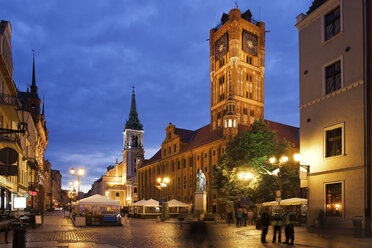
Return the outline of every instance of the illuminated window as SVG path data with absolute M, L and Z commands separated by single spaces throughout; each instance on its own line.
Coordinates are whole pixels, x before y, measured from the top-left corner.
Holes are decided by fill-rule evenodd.
M 325 157 L 331 157 L 341 155 L 343 154 L 343 127 L 344 127 L 343 123 L 328 128 L 323 132 L 325 132 L 324 136 L 325 140 Z
M 330 184 L 326 184 L 325 186 L 326 198 L 326 216 L 341 217 L 342 217 L 343 206 L 342 195 L 342 183 L 334 183 Z
M 334 36 L 339 33 L 341 29 L 340 14 L 340 6 L 329 13 L 324 17 L 325 31 L 325 41 L 326 41 Z

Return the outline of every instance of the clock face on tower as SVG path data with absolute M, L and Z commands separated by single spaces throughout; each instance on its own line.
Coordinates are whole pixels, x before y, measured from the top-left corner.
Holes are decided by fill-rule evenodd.
M 223 57 L 228 51 L 228 33 L 225 33 L 222 37 L 217 40 L 215 44 L 215 59 L 216 61 Z
M 247 53 L 254 56 L 257 56 L 258 44 L 258 37 L 252 33 L 247 31 L 243 29 L 242 36 L 242 50 Z

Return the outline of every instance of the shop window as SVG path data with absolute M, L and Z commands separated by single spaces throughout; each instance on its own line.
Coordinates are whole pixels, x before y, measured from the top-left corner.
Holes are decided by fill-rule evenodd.
M 342 195 L 342 183 L 334 183 L 330 184 L 326 184 L 325 186 L 326 196 L 326 216 L 335 217 L 342 217 L 343 206 Z

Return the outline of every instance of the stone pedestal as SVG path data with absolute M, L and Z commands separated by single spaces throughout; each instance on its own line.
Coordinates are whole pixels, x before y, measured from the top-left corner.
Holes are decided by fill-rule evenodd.
M 195 192 L 194 203 L 194 214 L 203 214 L 207 213 L 207 192 L 205 191 L 197 191 Z

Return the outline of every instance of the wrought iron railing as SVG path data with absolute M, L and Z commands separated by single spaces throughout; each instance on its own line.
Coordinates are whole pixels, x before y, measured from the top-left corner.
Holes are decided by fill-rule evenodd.
M 17 98 L 18 97 L 14 96 L 8 94 L 0 93 L 0 104 L 3 104 L 13 106 L 17 106 Z

